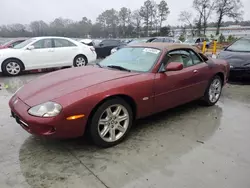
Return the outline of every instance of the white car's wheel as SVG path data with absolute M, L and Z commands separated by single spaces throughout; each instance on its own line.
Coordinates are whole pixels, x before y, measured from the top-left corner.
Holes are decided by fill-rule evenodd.
M 15 59 L 9 59 L 11 60 L 6 60 L 3 64 L 3 73 L 6 75 L 11 76 L 15 76 L 20 74 L 22 70 L 22 65 L 20 61 Z
M 79 67 L 88 65 L 87 64 L 87 58 L 86 57 L 82 55 L 79 55 L 75 57 L 74 60 L 74 64 L 73 62 L 74 67 Z

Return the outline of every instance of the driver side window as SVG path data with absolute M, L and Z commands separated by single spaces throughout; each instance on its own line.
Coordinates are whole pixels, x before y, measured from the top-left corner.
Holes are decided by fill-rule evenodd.
M 52 47 L 52 39 L 42 39 L 38 41 L 33 44 L 33 45 L 35 48 L 36 49 L 53 48 Z

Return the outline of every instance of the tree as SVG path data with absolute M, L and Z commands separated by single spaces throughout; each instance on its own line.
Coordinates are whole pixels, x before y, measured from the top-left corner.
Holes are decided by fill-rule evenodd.
M 170 11 L 169 10 L 168 5 L 165 0 L 162 0 L 158 5 L 158 10 L 160 24 L 159 22 L 160 25 L 159 25 L 161 29 L 162 25 L 163 21 L 164 21 L 166 20 L 168 15 L 169 15 Z
M 150 19 L 152 15 L 152 6 L 153 6 L 151 1 L 150 0 L 146 0 L 148 1 L 145 1 L 143 6 L 141 7 L 140 12 L 140 16 L 143 18 L 145 26 L 146 26 L 146 36 L 148 36 L 149 32 Z
M 118 13 L 117 11 L 113 9 L 109 9 L 100 14 L 97 19 L 97 22 L 102 25 L 104 33 L 105 31 L 107 35 L 109 37 L 116 37 L 117 35 L 117 26 L 119 22 Z
M 170 34 L 170 27 L 164 27 L 160 28 L 160 36 L 169 36 Z
M 135 10 L 132 15 L 132 22 L 136 29 L 137 38 L 138 37 L 140 37 L 141 23 L 142 16 L 141 18 L 140 13 L 140 11 L 139 10 Z
M 119 12 L 119 18 L 122 28 L 122 34 L 124 38 L 125 36 L 126 30 L 126 26 L 130 24 L 131 16 L 131 10 L 125 7 L 122 7 Z
M 189 26 L 191 29 L 192 36 L 193 36 L 195 35 L 193 26 L 192 21 L 192 13 L 191 13 L 187 11 L 181 11 L 179 15 L 179 21 L 180 21 Z
M 193 6 L 196 11 L 198 11 L 199 15 L 199 19 L 197 23 L 198 28 L 199 30 L 199 34 L 200 32 L 201 26 L 203 26 L 204 32 L 204 36 L 206 33 L 207 23 L 209 18 L 211 15 L 212 11 L 214 7 L 214 1 L 212 4 L 210 0 L 194 0 L 193 2 Z
M 243 12 L 241 9 L 242 8 L 242 4 L 240 0 L 217 0 L 215 4 L 215 10 L 218 16 L 217 27 L 216 35 L 218 35 L 220 32 L 220 28 L 224 17 L 227 17 L 232 18 L 236 20 L 240 20 L 242 16 Z

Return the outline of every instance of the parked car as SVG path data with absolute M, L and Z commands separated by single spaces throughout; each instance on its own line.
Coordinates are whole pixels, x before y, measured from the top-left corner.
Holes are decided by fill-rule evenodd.
M 12 48 L 21 43 L 25 41 L 26 40 L 28 39 L 12 39 L 10 40 L 9 40 L 4 43 L 0 45 L 0 49 Z
M 159 42 L 174 43 L 183 43 L 179 40 L 174 38 L 168 37 L 158 37 L 151 42 Z
M 224 49 L 224 50 L 220 52 L 217 58 L 226 60 L 230 65 L 230 77 L 240 77 L 242 78 L 246 77 L 250 77 L 250 38 L 240 38 L 240 39 L 236 41 L 232 44 Z
M 154 37 L 152 38 L 143 38 L 135 39 L 127 43 L 123 43 L 116 47 L 111 50 L 111 54 L 128 45 L 128 46 L 133 45 L 139 43 L 146 43 L 151 42 L 157 38 Z
M 105 39 L 107 40 L 103 40 L 98 46 L 95 46 L 95 50 L 97 54 L 97 57 L 100 58 L 104 58 L 110 55 L 111 54 L 111 50 L 114 48 L 124 44 L 121 40 L 113 39 Z
M 127 135 L 135 119 L 142 118 L 197 99 L 203 100 L 204 104 L 210 106 L 216 104 L 220 97 L 222 89 L 228 78 L 229 65 L 223 60 L 209 59 L 199 52 L 197 48 L 187 45 L 160 43 L 148 43 L 125 47 L 95 65 L 74 69 L 66 69 L 50 73 L 30 82 L 17 91 L 15 95 L 10 99 L 9 104 L 12 115 L 21 126 L 27 131 L 32 134 L 48 137 L 57 138 L 70 138 L 82 136 L 86 130 L 86 132 L 98 146 L 109 147 L 120 143 Z
M 200 38 L 190 38 L 185 40 L 184 43 L 185 44 L 193 45 L 194 46 L 199 45 L 197 46 L 202 47 L 203 45 L 203 43 L 206 39 L 206 48 L 210 48 L 211 44 L 210 40 L 208 38 L 202 37 L 198 37 Z
M 10 49 L 6 49 L 0 50 L 0 72 L 2 72 L 6 75 L 14 76 L 19 74 L 23 71 L 35 69 L 49 68 L 69 66 L 76 66 L 74 67 L 85 66 L 89 62 L 96 60 L 96 54 L 94 50 L 83 44 L 74 40 L 68 38 L 60 37 L 35 37 L 27 40 L 21 43 Z

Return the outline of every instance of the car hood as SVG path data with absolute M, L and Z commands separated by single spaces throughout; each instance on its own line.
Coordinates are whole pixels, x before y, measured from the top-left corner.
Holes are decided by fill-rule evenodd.
M 0 53 L 0 57 L 3 56 L 3 57 L 16 54 L 20 53 L 20 50 L 18 49 L 6 48 L 2 48 L 4 49 L 1 49 Z
M 250 69 L 250 53 L 240 52 L 227 51 L 225 50 L 226 51 L 221 51 L 219 55 L 218 56 L 219 59 L 223 59 L 227 61 L 231 66 L 236 67 L 249 67 Z
M 139 73 L 132 73 L 123 71 L 107 69 L 91 66 L 86 67 L 65 69 L 60 71 L 53 72 L 40 77 L 32 81 L 25 85 L 18 91 L 16 95 L 28 105 L 33 106 L 58 98 L 61 96 L 66 95 L 79 90 L 85 89 L 91 86 L 116 79 L 137 75 Z

